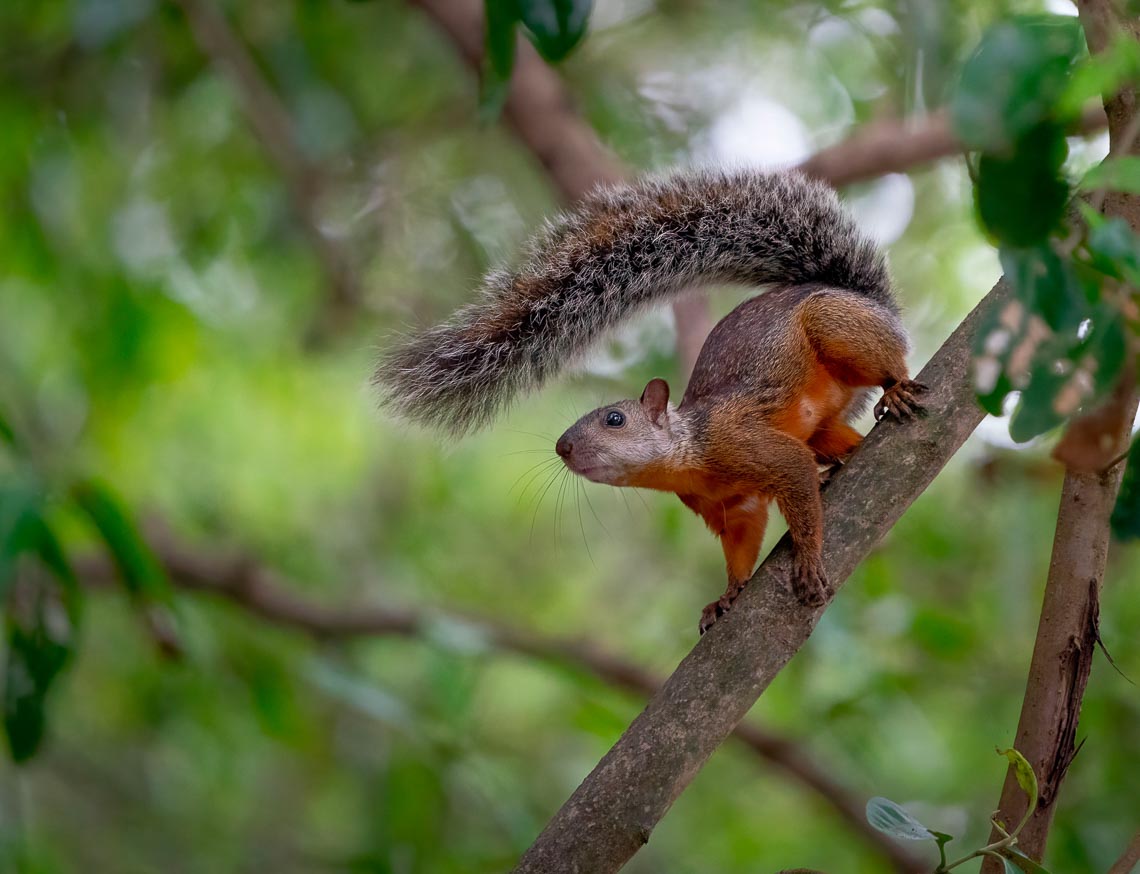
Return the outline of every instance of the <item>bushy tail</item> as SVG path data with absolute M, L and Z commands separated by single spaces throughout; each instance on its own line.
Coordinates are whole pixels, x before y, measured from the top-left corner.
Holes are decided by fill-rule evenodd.
M 793 171 L 766 174 L 745 171 L 685 173 L 597 190 L 573 211 L 551 223 L 533 242 L 522 264 L 514 272 L 494 272 L 486 277 L 479 300 L 459 310 L 447 323 L 422 332 L 382 358 L 374 377 L 390 407 L 409 419 L 459 434 L 487 424 L 517 394 L 535 388 L 577 359 L 606 332 L 651 303 L 663 302 L 701 283 L 788 284 L 815 283 L 862 293 L 895 310 L 883 256 L 846 215 L 832 190 Z

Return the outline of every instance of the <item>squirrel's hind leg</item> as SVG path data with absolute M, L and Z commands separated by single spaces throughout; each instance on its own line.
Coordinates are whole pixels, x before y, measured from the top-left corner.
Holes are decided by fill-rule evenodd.
M 769 497 L 762 495 L 752 495 L 742 499 L 732 510 L 725 510 L 724 524 L 719 534 L 726 561 L 728 584 L 723 596 L 704 607 L 698 629 L 702 635 L 715 623 L 718 618 L 728 611 L 750 578 L 756 565 L 767 524 Z
M 836 379 L 851 387 L 880 386 L 885 393 L 874 409 L 876 419 L 888 414 L 900 419 L 915 415 L 922 408 L 916 396 L 927 390 L 925 386 L 910 379 L 906 363 L 907 339 L 898 315 L 860 295 L 842 291 L 823 291 L 810 296 L 799 305 L 798 318 L 806 338 L 822 364 Z

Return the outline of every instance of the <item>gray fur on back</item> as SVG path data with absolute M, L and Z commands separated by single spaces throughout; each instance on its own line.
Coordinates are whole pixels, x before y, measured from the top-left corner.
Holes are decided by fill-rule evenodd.
M 551 222 L 531 243 L 515 271 L 495 271 L 486 277 L 478 300 L 458 311 L 448 322 L 420 333 L 382 358 L 374 376 L 389 406 L 407 418 L 459 434 L 484 425 L 518 393 L 535 388 L 579 358 L 594 342 L 637 311 L 705 283 L 739 283 L 752 286 L 811 283 L 860 293 L 897 312 L 883 255 L 858 229 L 829 187 L 790 170 L 776 173 L 703 171 L 679 173 L 596 190 L 572 211 Z

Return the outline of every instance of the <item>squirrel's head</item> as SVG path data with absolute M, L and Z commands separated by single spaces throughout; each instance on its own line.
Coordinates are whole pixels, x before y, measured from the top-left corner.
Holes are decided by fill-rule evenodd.
M 603 406 L 583 416 L 560 437 L 556 445 L 556 452 L 571 471 L 595 482 L 619 486 L 637 486 L 651 474 L 653 468 L 673 454 L 682 435 L 683 423 L 675 408 L 669 404 L 669 388 L 665 380 L 657 378 L 648 383 L 639 400 L 625 400 Z

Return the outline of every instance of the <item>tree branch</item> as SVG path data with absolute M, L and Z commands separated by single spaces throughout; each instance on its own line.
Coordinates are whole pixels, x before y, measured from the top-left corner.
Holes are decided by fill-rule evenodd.
M 1140 829 L 1133 836 L 1130 842 L 1116 862 L 1112 865 L 1107 874 L 1130 874 L 1140 861 Z
M 329 285 L 334 312 L 328 315 L 338 319 L 356 306 L 359 295 L 359 285 L 346 252 L 321 228 L 320 203 L 326 186 L 321 173 L 305 156 L 296 139 L 293 122 L 286 108 L 222 13 L 211 0 L 174 0 L 184 13 L 194 38 L 201 51 L 227 77 L 237 93 L 252 130 L 284 181 L 293 212 L 321 264 Z
M 848 138 L 833 146 L 823 149 L 800 164 L 798 168 L 807 175 L 824 181 L 837 188 L 890 173 L 908 172 L 933 161 L 962 154 L 965 148 L 953 131 L 948 114 L 940 109 L 921 119 L 888 119 L 867 124 Z M 1087 108 L 1072 132 L 1086 134 L 1103 129 L 1107 122 L 1103 108 L 1094 105 Z
M 440 615 L 374 606 L 331 608 L 298 597 L 268 569 L 244 558 L 203 554 L 175 541 L 167 534 L 153 529 L 147 538 L 173 583 L 179 588 L 226 599 L 258 617 L 323 640 L 386 636 L 429 637 L 442 621 L 459 622 L 477 631 L 487 646 L 500 651 L 571 665 L 618 689 L 644 697 L 657 692 L 662 682 L 649 672 L 586 640 L 557 639 L 463 614 Z M 738 725 L 733 735 L 752 752 L 789 777 L 814 791 L 845 823 L 900 874 L 909 874 L 929 868 L 921 859 L 868 824 L 865 818 L 865 800 L 820 769 L 794 742 L 754 723 Z M 105 585 L 115 578 L 116 569 L 104 556 L 88 556 L 75 564 L 80 575 L 88 584 Z
M 1079 748 L 1076 733 L 1082 702 L 1099 636 L 1099 602 L 1110 537 L 1109 522 L 1123 472 L 1122 464 L 1102 471 L 1084 472 L 1069 466 L 1063 484 L 1051 560 L 1025 694 L 1014 743 L 1036 771 L 1039 782 L 1038 806 L 1017 838 L 1019 850 L 1037 861 L 1042 859 L 1062 781 Z M 1127 445 L 1137 409 L 1134 364 L 1130 361 L 1118 387 L 1108 402 L 1081 419 L 1098 419 L 1100 432 L 1112 442 L 1103 452 L 1110 457 Z M 1104 95 L 1111 153 L 1136 152 L 1134 125 L 1137 100 L 1136 89 L 1126 89 L 1117 95 Z M 1078 9 L 1091 53 L 1100 52 L 1107 46 L 1114 32 L 1124 26 L 1108 0 L 1079 0 Z M 1007 825 L 1021 820 L 1029 806 L 1011 767 L 1007 772 L 996 820 Z M 1140 230 L 1140 198 L 1116 193 L 1104 201 L 1105 214 L 1125 217 L 1135 230 Z M 982 874 L 1002 874 L 1003 862 L 988 856 L 982 864 Z M 1136 21 L 1128 22 L 1132 38 L 1137 36 Z M 1069 427 L 1070 434 L 1083 425 L 1080 418 Z
M 516 872 L 616 872 L 648 839 L 654 826 L 776 675 L 808 638 L 824 608 L 811 609 L 799 603 L 790 591 L 791 548 L 787 536 L 765 560 L 729 614 L 704 635 L 640 715 L 562 807 L 519 862 Z M 968 377 L 973 339 L 985 308 L 1005 300 L 1010 292 L 1001 281 L 957 329 L 916 378 L 932 388 L 924 398 L 927 416 L 905 423 L 881 421 L 824 491 L 824 562 L 829 578 L 838 587 L 921 493 L 983 418 Z

